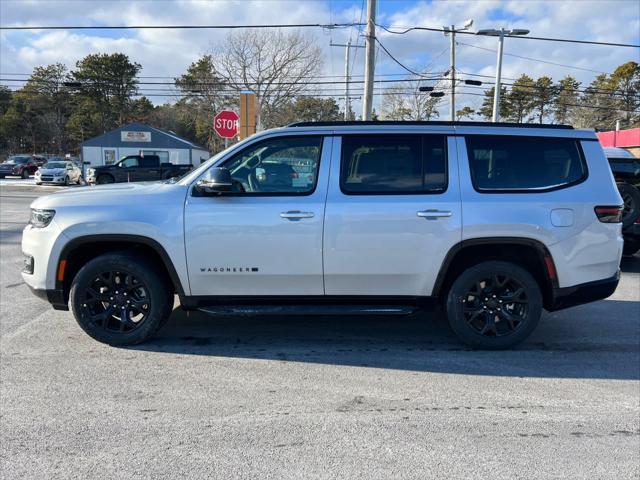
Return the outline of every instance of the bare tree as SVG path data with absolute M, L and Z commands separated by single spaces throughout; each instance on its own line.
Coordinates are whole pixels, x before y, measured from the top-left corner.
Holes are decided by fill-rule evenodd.
M 313 38 L 304 35 L 297 30 L 286 34 L 279 30 L 247 30 L 233 32 L 228 35 L 224 43 L 212 52 L 214 73 L 228 88 L 238 91 L 251 91 L 255 93 L 260 111 L 270 110 L 274 111 L 284 103 L 307 89 L 307 82 L 315 77 L 322 67 L 322 52 Z
M 396 120 L 430 120 L 439 116 L 437 108 L 440 101 L 440 97 L 431 97 L 427 94 L 419 91 L 414 84 L 406 83 L 387 90 L 383 93 L 381 119 Z

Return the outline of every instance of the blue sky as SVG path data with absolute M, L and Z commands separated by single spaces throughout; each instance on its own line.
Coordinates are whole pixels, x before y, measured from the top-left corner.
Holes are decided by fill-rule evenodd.
M 0 0 L 0 22 L 3 26 L 18 25 L 247 24 L 270 23 L 342 23 L 358 21 L 365 0 L 192 0 L 188 1 L 172 0 Z M 468 18 L 474 18 L 474 29 L 504 27 L 528 28 L 534 36 L 548 36 L 640 44 L 640 2 L 632 0 L 503 0 L 378 0 L 378 22 L 391 27 L 460 25 Z M 183 72 L 189 64 L 221 42 L 226 33 L 222 31 L 166 30 L 84 30 L 80 31 L 42 31 L 4 32 L 0 34 L 0 71 L 5 79 L 10 74 L 28 73 L 37 65 L 61 62 L 72 68 L 77 60 L 89 53 L 121 51 L 143 65 L 143 76 L 176 76 Z M 557 80 L 570 73 L 587 85 L 598 72 L 609 72 L 618 65 L 629 60 L 640 61 L 639 49 L 620 48 L 507 39 L 505 46 L 504 78 L 514 78 L 523 73 L 533 76 L 549 75 Z M 404 35 L 394 35 L 379 31 L 379 39 L 397 59 L 412 69 L 421 70 L 431 63 L 429 71 L 442 72 L 448 67 L 448 39 L 436 32 L 414 32 Z M 457 70 L 482 75 L 494 75 L 496 39 L 458 35 Z M 325 57 L 322 75 L 343 75 L 343 49 L 329 47 L 330 41 L 341 43 L 349 39 L 362 41 L 356 28 L 328 31 L 317 29 L 307 31 L 323 49 Z M 406 72 L 379 50 L 375 73 L 397 77 Z M 363 53 L 358 51 L 353 60 L 353 75 L 363 74 Z M 482 98 L 470 95 L 460 97 L 459 104 L 477 105 Z

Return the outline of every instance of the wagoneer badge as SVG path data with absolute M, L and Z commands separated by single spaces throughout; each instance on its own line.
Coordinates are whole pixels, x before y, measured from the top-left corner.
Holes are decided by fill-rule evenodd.
M 259 271 L 259 267 L 201 267 L 200 269 L 201 273 L 250 273 Z

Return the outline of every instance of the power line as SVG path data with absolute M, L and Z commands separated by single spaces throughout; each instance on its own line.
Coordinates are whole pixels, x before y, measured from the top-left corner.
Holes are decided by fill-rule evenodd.
M 378 38 L 375 39 L 378 44 L 383 50 L 394 62 L 407 71 L 413 75 L 428 78 L 428 77 L 409 68 L 402 63 L 390 53 L 388 49 L 382 44 Z
M 245 83 L 245 81 L 235 80 L 231 82 L 191 82 L 184 86 L 185 90 L 189 86 L 197 86 L 204 87 L 209 86 L 216 87 L 227 86 L 231 84 L 248 85 L 259 85 L 254 82 Z M 302 82 L 275 82 L 269 84 L 272 86 L 309 85 L 344 85 L 345 80 L 338 80 L 334 81 Z M 427 80 L 438 80 L 444 78 L 441 76 L 433 76 L 431 77 L 423 76 L 423 78 L 387 79 L 374 80 L 374 83 L 392 83 L 419 82 Z M 0 81 L 12 82 L 54 84 L 65 83 L 53 80 L 35 79 L 26 79 L 0 78 Z M 176 85 L 175 82 L 135 82 L 136 85 Z M 364 84 L 364 80 L 349 80 L 349 84 Z M 101 83 L 85 83 L 89 86 L 96 85 L 101 85 Z M 77 82 L 70 79 L 70 82 L 81 84 L 80 88 L 82 88 L 83 82 Z
M 123 30 L 146 29 L 182 29 L 186 30 L 197 29 L 242 29 L 255 28 L 259 29 L 282 28 L 323 28 L 328 29 L 358 27 L 366 25 L 361 23 L 337 23 L 321 24 L 317 23 L 295 24 L 273 24 L 213 25 L 122 25 L 118 26 L 108 25 L 89 26 L 83 25 L 27 26 L 0 26 L 0 30 L 18 31 L 23 30 Z M 524 36 L 516 36 L 512 38 L 527 40 L 532 40 L 568 43 L 636 48 L 640 48 L 639 44 L 634 44 L 575 39 L 548 37 Z M 401 31 L 393 31 L 390 27 L 380 24 L 375 25 L 392 34 L 404 34 L 414 31 L 446 32 L 444 28 L 422 27 L 417 26 L 405 28 Z M 460 34 L 475 35 L 474 32 L 464 31 Z M 404 28 L 399 26 L 395 28 Z
M 603 74 L 607 74 L 607 72 L 599 71 L 591 69 L 569 65 L 553 62 L 535 58 L 508 53 L 504 53 L 504 55 L 542 63 L 573 69 L 594 73 Z M 458 42 L 458 44 L 482 50 L 495 53 L 497 51 L 494 49 L 486 48 L 462 42 Z
M 93 26 L 70 25 L 66 26 L 0 26 L 0 30 L 98 30 L 123 30 L 146 29 L 180 29 L 184 30 L 199 29 L 243 29 L 254 28 L 259 29 L 282 28 L 323 28 L 327 29 L 342 28 L 348 28 L 358 25 L 353 23 L 335 23 L 323 24 L 315 23 L 313 24 L 256 24 L 250 25 L 246 24 L 242 25 L 147 25 Z
M 606 46 L 612 46 L 634 48 L 640 48 L 640 45 L 634 44 L 607 42 L 601 42 L 597 41 L 547 37 L 539 37 L 526 35 L 528 36 L 514 36 L 509 38 L 514 38 L 526 40 L 551 41 L 556 42 L 599 45 Z M 376 25 L 389 33 L 401 35 L 408 33 L 415 30 L 420 31 L 445 32 L 446 30 L 442 28 L 422 27 L 408 27 L 401 31 L 395 31 L 383 25 Z M 469 35 L 476 35 L 476 32 L 462 31 L 458 33 Z M 399 29 L 404 27 L 395 27 Z

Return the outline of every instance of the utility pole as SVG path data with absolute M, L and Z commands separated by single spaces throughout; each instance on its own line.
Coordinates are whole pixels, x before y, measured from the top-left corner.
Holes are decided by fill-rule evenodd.
M 364 121 L 370 121 L 372 117 L 373 86 L 375 71 L 375 26 L 376 4 L 376 0 L 368 0 L 367 5 L 367 25 L 365 39 L 366 43 L 365 66 L 365 80 L 364 89 L 363 112 L 362 117 Z
M 449 73 L 451 81 L 450 115 L 450 120 L 455 121 L 456 110 L 455 105 L 456 68 L 455 65 L 455 35 L 457 31 L 464 31 L 469 29 L 473 23 L 473 19 L 467 19 L 462 28 L 456 30 L 455 24 L 448 27 L 443 27 L 445 36 L 450 34 L 450 66 Z
M 501 75 L 504 38 L 504 36 L 525 35 L 529 34 L 529 30 L 525 29 L 515 29 L 507 30 L 503 28 L 498 29 L 489 29 L 481 30 L 476 33 L 477 35 L 496 36 L 498 37 L 498 46 L 497 57 L 496 76 L 494 94 L 492 118 L 492 122 L 498 122 L 500 118 Z
M 455 121 L 455 80 L 455 35 L 456 31 L 455 29 L 455 25 L 451 25 L 450 30 L 450 69 L 451 87 L 450 110 L 450 121 Z
M 346 44 L 340 44 L 330 43 L 330 46 L 339 47 L 345 47 L 345 105 L 344 120 L 347 121 L 351 120 L 350 115 L 351 111 L 350 96 L 349 88 L 350 80 L 350 48 L 365 48 L 364 46 L 358 45 L 352 45 L 350 38 Z

